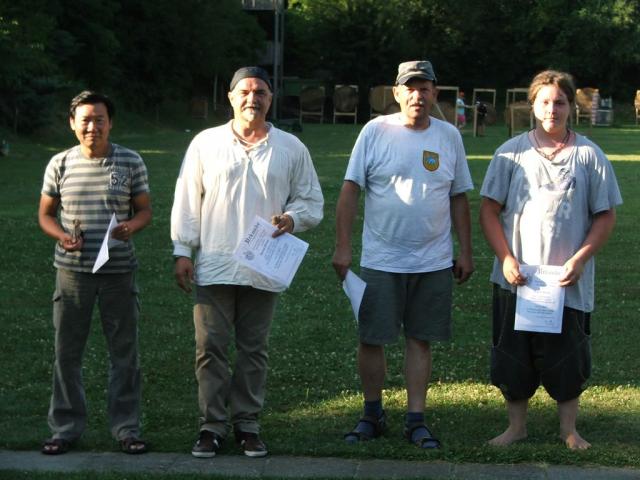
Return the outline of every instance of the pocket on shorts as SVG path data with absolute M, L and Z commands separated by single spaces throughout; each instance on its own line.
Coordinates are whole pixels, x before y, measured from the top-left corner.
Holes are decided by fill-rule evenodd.
M 573 312 L 573 318 L 575 318 L 575 322 L 576 328 L 579 334 L 587 338 L 591 338 L 590 317 L 591 317 L 590 313 Z
M 492 303 L 492 343 L 493 347 L 499 347 L 502 342 L 505 330 L 508 328 L 513 328 L 512 323 L 512 319 L 515 313 L 515 300 L 512 293 L 504 290 L 499 285 L 494 285 Z
M 62 301 L 62 294 L 60 290 L 56 284 L 56 288 L 55 288 L 51 298 L 52 304 L 52 313 L 53 311 L 52 319 L 52 323 L 55 329 L 59 322 L 57 312 L 61 311 Z
M 131 294 L 134 298 L 136 307 L 138 311 L 139 312 L 140 312 L 141 306 L 140 301 L 139 288 L 136 281 L 134 280 L 132 285 L 131 288 Z

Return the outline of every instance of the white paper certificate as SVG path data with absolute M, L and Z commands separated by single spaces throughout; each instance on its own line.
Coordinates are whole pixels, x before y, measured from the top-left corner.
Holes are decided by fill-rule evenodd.
M 288 233 L 283 234 L 275 238 L 271 237 L 276 227 L 260 217 L 256 216 L 248 230 L 241 240 L 234 253 L 234 258 L 243 265 L 287 287 L 289 286 L 308 248 L 308 243 Z
M 350 270 L 348 270 L 342 285 L 345 293 L 349 299 L 355 316 L 356 322 L 358 322 L 360 305 L 363 297 L 366 286 L 366 283 L 359 277 Z
M 115 213 L 113 213 L 108 227 L 104 237 L 97 257 L 92 270 L 92 273 L 96 273 L 109 259 L 109 248 L 116 245 L 123 244 L 124 242 L 111 237 L 111 232 L 118 224 L 117 217 L 116 219 Z
M 558 280 L 563 275 L 565 270 L 563 266 L 550 266 L 540 265 L 536 266 L 526 265 L 520 265 L 520 272 L 528 278 L 527 285 L 517 287 L 517 293 L 515 323 L 515 330 L 550 333 L 561 333 L 565 291 L 563 287 L 558 286 Z

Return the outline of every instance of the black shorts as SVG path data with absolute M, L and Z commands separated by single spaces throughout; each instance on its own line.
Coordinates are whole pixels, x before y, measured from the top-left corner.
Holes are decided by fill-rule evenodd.
M 541 383 L 551 397 L 558 402 L 565 402 L 578 397 L 584 390 L 591 371 L 590 318 L 590 314 L 567 307 L 563 310 L 562 330 L 560 334 L 514 331 L 516 297 L 513 293 L 494 284 L 493 297 L 493 345 L 491 357 L 491 383 L 499 388 L 507 400 L 521 400 L 531 398 Z

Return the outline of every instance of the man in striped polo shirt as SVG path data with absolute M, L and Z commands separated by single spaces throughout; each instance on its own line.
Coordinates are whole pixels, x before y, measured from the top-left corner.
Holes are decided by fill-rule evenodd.
M 70 106 L 70 126 L 79 141 L 78 145 L 54 156 L 46 167 L 38 214 L 40 226 L 47 235 L 57 240 L 54 265 L 57 269 L 56 284 L 53 302 L 53 321 L 55 328 L 55 357 L 52 394 L 48 418 L 53 437 L 43 442 L 42 453 L 52 455 L 65 453 L 84 431 L 86 424 L 86 403 L 81 374 L 82 358 L 90 328 L 93 307 L 97 300 L 110 358 L 108 393 L 108 413 L 111 432 L 125 453 L 145 453 L 147 444 L 140 438 L 140 401 L 141 385 L 138 352 L 137 324 L 139 313 L 135 275 L 137 264 L 131 237 L 150 223 L 152 217 L 146 166 L 138 153 L 108 141 L 114 114 L 114 105 L 109 98 L 96 92 L 84 91 L 73 99 Z M 111 238 L 119 242 L 109 248 L 109 260 L 95 272 L 91 273 L 113 214 L 118 222 L 111 232 Z

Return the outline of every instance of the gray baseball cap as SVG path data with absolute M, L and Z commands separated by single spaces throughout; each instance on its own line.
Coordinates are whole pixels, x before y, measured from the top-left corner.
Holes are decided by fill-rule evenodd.
M 426 60 L 420 61 L 411 61 L 400 63 L 398 67 L 398 73 L 395 84 L 402 85 L 412 78 L 420 78 L 432 81 L 432 82 L 437 83 L 436 77 L 431 63 Z
M 231 92 L 239 81 L 245 78 L 258 78 L 264 81 L 268 86 L 270 91 L 272 88 L 268 73 L 262 68 L 257 66 L 250 66 L 246 67 L 243 67 L 237 70 L 234 74 L 232 79 L 230 83 L 230 90 Z

